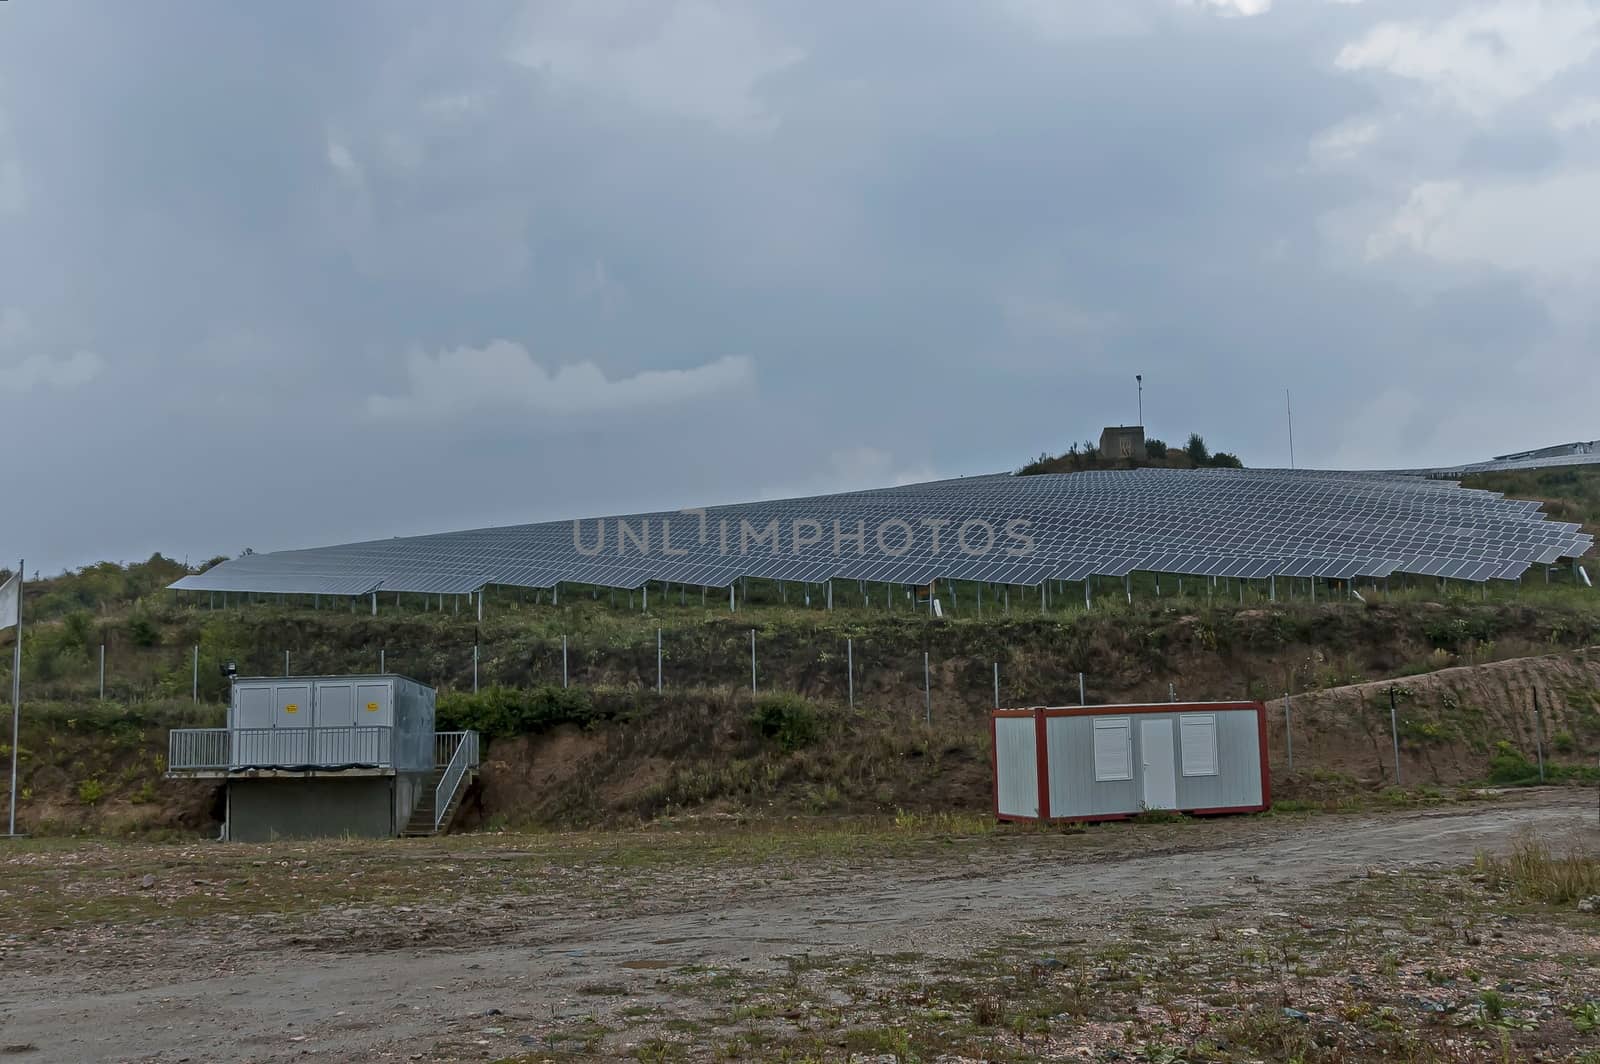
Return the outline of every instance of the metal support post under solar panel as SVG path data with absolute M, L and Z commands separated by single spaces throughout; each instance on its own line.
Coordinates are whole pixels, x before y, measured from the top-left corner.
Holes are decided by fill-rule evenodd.
M 852 639 L 847 637 L 847 704 L 852 709 L 854 704 L 853 691 L 853 644 Z
M 924 658 L 925 692 L 925 723 L 931 724 L 931 677 L 929 659 L 929 654 L 925 651 Z

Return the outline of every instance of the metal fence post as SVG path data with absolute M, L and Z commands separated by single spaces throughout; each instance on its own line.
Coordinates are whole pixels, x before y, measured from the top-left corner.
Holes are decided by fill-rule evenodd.
M 479 647 L 477 643 L 473 643 L 473 650 L 472 666 L 473 688 L 474 694 L 478 693 L 479 687 L 478 673 L 479 657 Z
M 755 629 L 750 629 L 751 681 L 751 688 L 753 696 L 756 692 L 757 688 L 756 634 Z
M 291 675 L 290 656 L 290 651 L 285 650 L 284 655 L 284 676 L 287 677 Z
M 1545 769 L 1542 748 L 1542 722 L 1541 718 L 1538 691 L 1535 686 L 1533 693 L 1534 727 L 1540 784 L 1545 783 Z
M 1291 700 L 1290 693 L 1286 691 L 1284 697 L 1284 703 L 1287 755 L 1287 770 L 1292 773 L 1294 764 L 1293 757 Z
M 1400 755 L 1397 725 L 1396 690 L 1392 685 L 1389 690 L 1391 715 L 1391 728 L 1394 754 L 1395 776 L 1395 783 L 1397 787 L 1401 786 L 1401 778 Z
M 853 638 L 847 637 L 847 692 L 848 706 L 852 709 L 854 704 L 853 687 Z
M 924 657 L 925 693 L 925 722 L 931 724 L 931 681 L 929 659 L 929 654 L 925 650 Z
M 1175 684 L 1169 681 L 1169 702 L 1174 703 L 1178 702 L 1175 690 Z
M 662 630 L 658 627 L 657 634 L 657 677 L 656 690 L 658 694 L 661 693 L 663 684 L 662 670 Z
M 105 644 L 101 643 L 99 649 L 99 699 L 104 702 L 105 696 Z
M 1078 674 L 1078 680 L 1080 699 L 1080 706 L 1086 706 L 1085 681 L 1084 673 L 1080 671 Z
M 569 685 L 568 658 L 568 637 L 564 634 L 562 640 L 562 687 L 566 689 Z
M 1000 683 L 999 668 L 998 661 L 993 664 L 993 700 L 995 709 L 1000 708 L 1000 692 L 999 687 Z
M 379 670 L 380 674 L 386 673 L 386 652 L 385 648 L 380 648 L 380 653 Z
M 196 644 L 193 648 L 192 694 L 192 698 L 194 702 L 198 703 L 198 668 L 199 648 Z

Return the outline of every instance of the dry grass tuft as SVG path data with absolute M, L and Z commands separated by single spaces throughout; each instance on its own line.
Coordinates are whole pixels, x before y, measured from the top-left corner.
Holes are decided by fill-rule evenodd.
M 1559 905 L 1572 903 L 1584 897 L 1600 893 L 1600 859 L 1574 844 L 1558 855 L 1543 839 L 1530 836 L 1517 840 L 1509 856 L 1501 858 L 1479 851 L 1475 866 L 1492 889 L 1506 891 L 1527 900 Z

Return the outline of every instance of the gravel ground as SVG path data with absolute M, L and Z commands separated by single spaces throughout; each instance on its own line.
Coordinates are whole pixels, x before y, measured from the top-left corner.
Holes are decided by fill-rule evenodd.
M 1600 850 L 1593 794 L 1551 788 L 1465 804 L 1364 814 L 1257 817 L 1041 831 L 922 820 L 883 825 L 705 825 L 638 832 L 257 845 L 33 842 L 1 852 L 0 1051 L 24 1061 L 651 1059 L 1041 1059 L 1142 1054 L 1137 1059 L 1292 1059 L 1294 1040 L 1351 1058 L 1600 1060 L 1584 1010 L 1600 990 L 1600 922 L 1570 906 L 1543 908 L 1503 896 L 1470 869 L 1477 852 L 1505 853 L 1520 838 Z

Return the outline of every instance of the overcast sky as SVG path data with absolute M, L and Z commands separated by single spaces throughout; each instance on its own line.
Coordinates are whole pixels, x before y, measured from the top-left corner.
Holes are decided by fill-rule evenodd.
M 849 488 L 1006 469 L 1136 416 L 1133 374 L 1143 372 L 1149 432 L 1178 442 L 1193 430 L 1254 466 L 1288 464 L 1283 389 L 1293 389 L 1299 464 L 1357 468 L 1449 463 L 1600 434 L 1595 368 L 1600 330 L 1600 1 L 1075 0 L 735 3 L 712 0 L 245 4 L 5 0 L 0 22 L 0 548 L 45 569 L 166 552 L 184 557 Z

